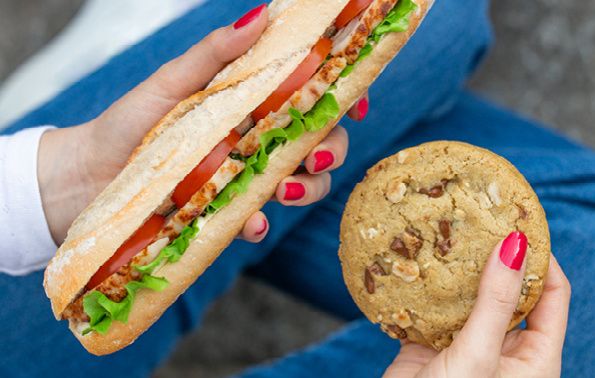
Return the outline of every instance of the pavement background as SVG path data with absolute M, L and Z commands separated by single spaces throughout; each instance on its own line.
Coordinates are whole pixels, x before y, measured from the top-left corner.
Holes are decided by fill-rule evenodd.
M 538 0 L 520 3 L 513 0 L 494 1 L 492 12 L 495 26 L 496 44 L 484 65 L 469 83 L 469 87 L 486 97 L 526 115 L 537 119 L 586 144 L 595 146 L 595 35 L 595 2 L 576 0 Z M 169 362 L 155 373 L 156 378 L 186 377 L 190 374 L 203 377 L 221 377 L 238 371 L 247 366 L 273 359 L 314 342 L 341 326 L 340 322 L 262 284 L 242 277 L 233 290 L 216 303 L 208 313 L 201 329 L 185 338 Z M 83 0 L 0 0 L 0 83 L 17 66 L 59 32 L 78 9 Z

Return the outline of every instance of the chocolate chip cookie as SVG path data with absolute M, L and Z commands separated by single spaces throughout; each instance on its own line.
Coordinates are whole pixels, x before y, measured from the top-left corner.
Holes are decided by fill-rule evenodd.
M 529 245 L 526 257 L 526 272 L 518 305 L 510 324 L 510 329 L 519 324 L 532 309 L 540 297 L 549 263 L 550 243 L 548 227 L 544 211 L 530 185 L 511 163 L 489 151 L 463 143 L 442 141 L 429 143 L 405 150 L 380 162 L 368 171 L 367 177 L 356 187 L 349 200 L 342 220 L 340 256 L 345 282 L 355 301 L 368 318 L 393 338 L 404 338 L 440 350 L 448 346 L 467 320 L 475 301 L 482 269 L 495 245 L 513 231 L 518 230 L 527 234 Z

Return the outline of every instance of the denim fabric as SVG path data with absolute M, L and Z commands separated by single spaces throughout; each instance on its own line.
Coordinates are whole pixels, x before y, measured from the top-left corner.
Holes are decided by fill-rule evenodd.
M 595 272 L 595 249 L 591 241 L 595 229 L 595 153 L 535 123 L 498 108 L 464 91 L 447 115 L 433 121 L 420 123 L 397 141 L 387 155 L 407 147 L 434 140 L 459 140 L 487 148 L 509 159 L 528 179 L 536 191 L 546 211 L 551 231 L 552 249 L 573 285 L 573 291 L 568 332 L 563 358 L 563 375 L 567 377 L 588 376 L 587 372 L 595 368 L 595 337 L 591 331 L 595 316 L 591 303 L 595 282 L 590 278 Z M 378 327 L 365 320 L 358 320 L 358 311 L 346 298 L 347 294 L 339 282 L 341 273 L 337 255 L 340 214 L 352 188 L 351 184 L 338 188 L 310 214 L 308 221 L 288 234 L 274 252 L 251 272 L 300 298 L 304 298 L 336 315 L 352 321 L 350 325 L 322 343 L 286 357 L 270 365 L 254 368 L 241 377 L 299 377 L 312 376 L 371 377 L 380 376 L 399 350 L 399 343 L 384 336 Z M 333 282 L 324 278 L 333 275 Z M 352 149 L 352 156 L 358 153 Z
M 591 335 L 576 328 L 584 324 L 593 324 L 587 297 L 594 286 L 587 278 L 594 269 L 587 237 L 593 234 L 593 192 L 595 184 L 595 157 L 590 151 L 517 117 L 490 106 L 461 91 L 464 81 L 480 60 L 490 42 L 490 30 L 486 14 L 487 0 L 442 0 L 437 2 L 423 26 L 371 91 L 372 111 L 363 125 L 344 120 L 351 137 L 351 153 L 344 167 L 333 174 L 334 190 L 326 201 L 299 210 L 271 204 L 264 208 L 272 224 L 271 234 L 259 245 L 235 242 L 198 281 L 132 346 L 114 355 L 99 358 L 88 355 L 69 332 L 65 324 L 54 321 L 41 285 L 42 272 L 19 278 L 0 275 L 0 330 L 2 334 L 0 349 L 0 377 L 73 376 L 100 377 L 145 377 L 168 356 L 180 337 L 198 325 L 208 305 L 232 286 L 238 275 L 247 271 L 333 314 L 354 323 L 325 342 L 270 365 L 247 372 L 247 376 L 303 377 L 342 376 L 378 376 L 396 354 L 398 346 L 366 321 L 358 320 L 361 316 L 344 288 L 336 254 L 339 218 L 348 193 L 373 163 L 405 146 L 428 140 L 447 138 L 465 140 L 491 148 L 512 160 L 535 186 L 548 211 L 555 249 L 575 285 L 572 319 L 565 359 L 566 372 L 588 371 L 593 365 Z M 257 1 L 209 1 L 113 59 L 109 63 L 11 126 L 6 133 L 43 124 L 52 124 L 64 127 L 81 123 L 93 118 L 164 63 L 180 54 L 214 28 L 233 21 L 238 15 L 256 5 Z

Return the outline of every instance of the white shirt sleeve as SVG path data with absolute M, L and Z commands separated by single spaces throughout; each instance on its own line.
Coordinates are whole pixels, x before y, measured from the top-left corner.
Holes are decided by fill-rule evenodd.
M 0 137 L 0 272 L 12 275 L 23 275 L 44 268 L 55 253 L 57 248 L 51 236 L 46 220 L 42 205 L 37 176 L 37 166 L 39 142 L 42 134 L 51 127 L 42 127 L 31 129 L 27 129 L 11 136 Z

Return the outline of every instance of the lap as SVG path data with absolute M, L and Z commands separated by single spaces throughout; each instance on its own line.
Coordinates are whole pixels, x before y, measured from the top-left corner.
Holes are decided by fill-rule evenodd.
M 391 339 L 366 320 L 356 320 L 331 336 L 323 342 L 301 351 L 292 354 L 270 364 L 256 367 L 243 372 L 239 377 L 246 378 L 263 378 L 342 377 L 346 378 L 355 377 L 380 377 L 397 354 L 400 345 L 399 341 Z

